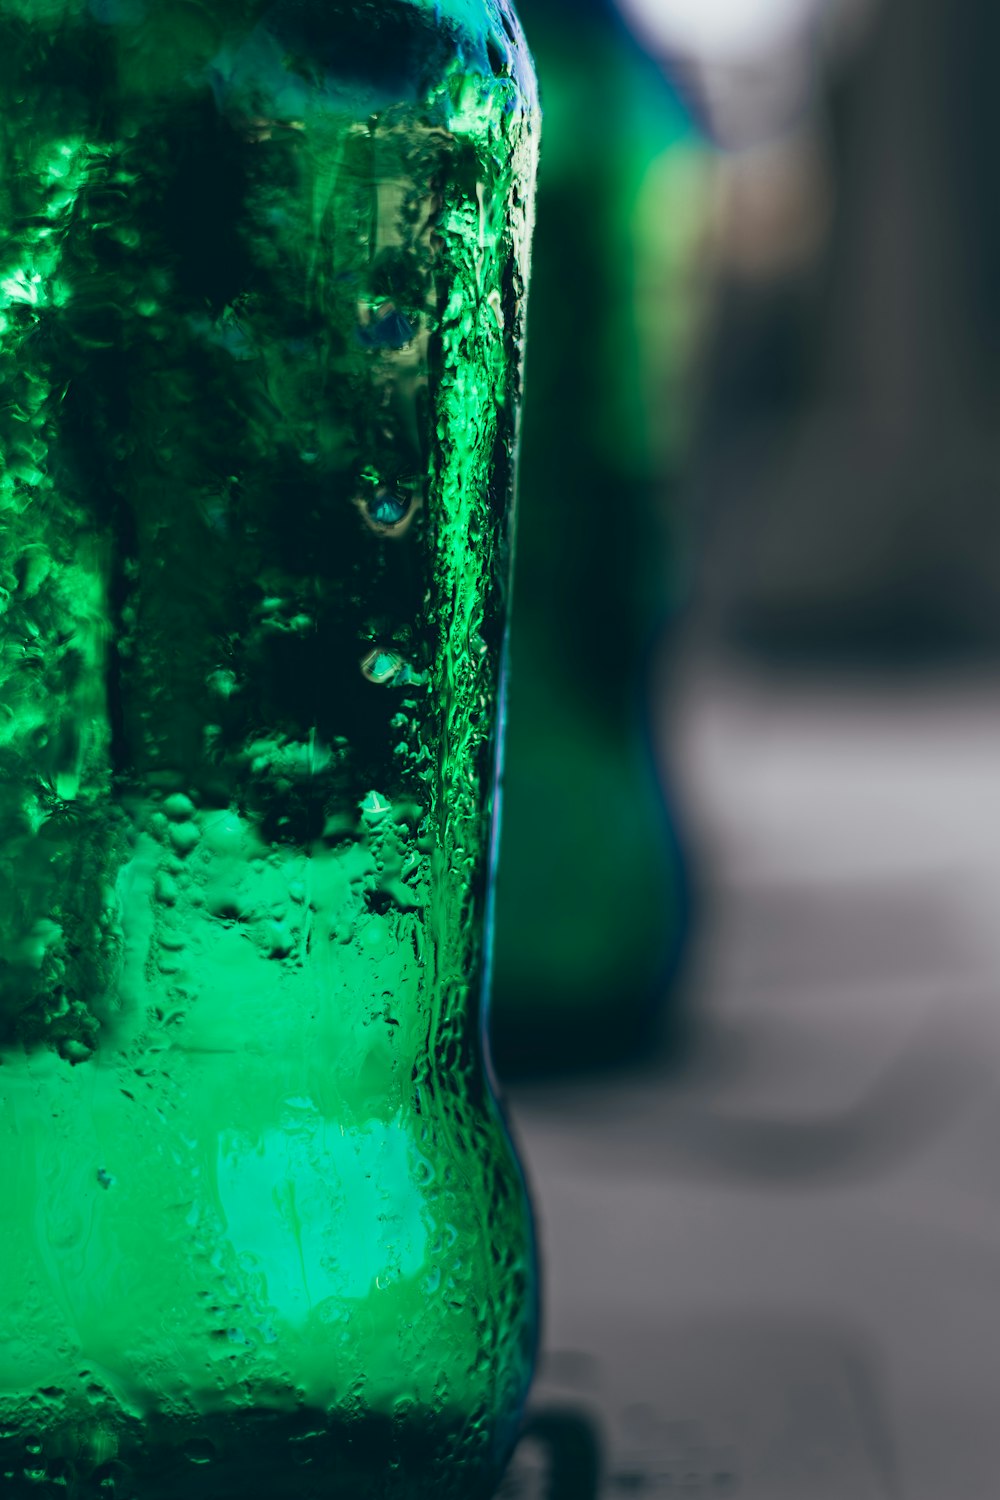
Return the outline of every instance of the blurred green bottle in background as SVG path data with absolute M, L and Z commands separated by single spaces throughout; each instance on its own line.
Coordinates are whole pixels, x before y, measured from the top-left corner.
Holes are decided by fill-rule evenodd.
M 704 299 L 700 257 L 711 186 L 708 150 L 675 92 L 602 1 L 524 0 L 522 18 L 536 62 L 547 123 L 538 192 L 527 381 L 531 396 L 522 431 L 517 583 L 512 617 L 512 665 L 496 922 L 493 1045 L 501 1073 L 565 1068 L 622 1057 L 635 1049 L 662 1015 L 685 936 L 688 907 L 684 864 L 654 749 L 656 703 L 650 705 L 648 680 L 664 628 L 685 587 L 684 537 L 672 504 L 673 480 L 684 457 Z

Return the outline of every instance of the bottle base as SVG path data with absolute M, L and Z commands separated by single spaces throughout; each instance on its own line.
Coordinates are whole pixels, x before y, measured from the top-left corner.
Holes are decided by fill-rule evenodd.
M 293 1413 L 263 1410 L 213 1414 L 187 1423 L 161 1417 L 130 1421 L 113 1432 L 106 1422 L 85 1431 L 73 1422 L 44 1434 L 0 1429 L 0 1494 L 7 1500 L 153 1500 L 433 1500 L 489 1500 L 507 1459 L 481 1421 L 451 1419 L 414 1410 L 402 1417 L 370 1412 L 333 1420 L 318 1411 L 301 1408 Z

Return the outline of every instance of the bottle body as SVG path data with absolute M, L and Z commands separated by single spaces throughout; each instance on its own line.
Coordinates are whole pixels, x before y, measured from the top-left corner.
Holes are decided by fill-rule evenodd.
M 523 301 L 536 119 L 529 60 L 507 7 L 396 1 L 364 16 L 351 4 L 222 0 L 205 7 L 95 0 L 30 7 L 4 0 L 5 87 L 33 128 L 9 124 L 4 359 L 14 400 L 5 422 L 3 864 L 0 874 L 0 1131 L 13 1182 L 2 1221 L 0 1455 L 9 1486 L 72 1483 L 79 1493 L 235 1495 L 263 1482 L 275 1494 L 419 1495 L 488 1489 L 509 1447 L 530 1371 L 534 1334 L 532 1233 L 522 1178 L 484 1072 L 481 1028 Z

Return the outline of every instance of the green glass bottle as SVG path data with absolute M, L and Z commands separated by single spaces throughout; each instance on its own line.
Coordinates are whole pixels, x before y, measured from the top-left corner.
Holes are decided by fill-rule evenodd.
M 466 1497 L 489 1493 L 514 1439 L 534 1359 L 535 1250 L 524 1182 L 489 1081 L 483 1029 L 517 408 L 538 115 L 530 60 L 508 0 L 0 0 L 0 972 L 0 1494 L 68 1497 Z
M 705 259 L 698 232 L 712 193 L 707 151 L 686 109 L 656 67 L 625 34 L 609 0 L 521 0 L 520 12 L 535 59 L 546 120 L 534 242 L 532 327 L 521 473 L 522 508 L 512 630 L 512 676 L 498 891 L 493 1048 L 501 1076 L 605 1066 L 683 1043 L 686 1017 L 673 981 L 688 935 L 688 879 L 673 808 L 664 795 L 654 752 L 650 679 L 665 629 L 683 600 L 688 542 L 677 497 L 696 373 L 697 318 L 704 299 L 696 266 Z

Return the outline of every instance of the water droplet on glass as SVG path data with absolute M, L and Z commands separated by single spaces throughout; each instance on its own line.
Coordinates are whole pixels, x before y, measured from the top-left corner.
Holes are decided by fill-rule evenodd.
M 397 309 L 394 303 L 386 300 L 372 315 L 367 323 L 357 326 L 357 339 L 364 347 L 374 350 L 400 350 L 413 341 L 415 334 L 415 328 L 408 318 Z
M 362 815 L 366 823 L 380 820 L 391 811 L 391 804 L 376 791 L 372 790 L 365 796 L 360 805 Z
M 170 842 L 177 853 L 182 856 L 190 853 L 198 843 L 200 838 L 200 831 L 193 822 L 179 822 L 171 825 L 169 832 Z
M 192 1463 L 201 1465 L 212 1462 L 216 1456 L 215 1446 L 210 1439 L 190 1439 L 183 1447 L 184 1456 Z
M 397 653 L 376 648 L 367 654 L 360 663 L 363 675 L 370 681 L 378 685 L 384 685 L 393 681 L 399 674 L 404 664 L 402 659 Z
M 380 490 L 367 504 L 368 512 L 372 520 L 380 525 L 389 527 L 398 524 L 406 515 L 410 507 L 410 500 L 387 490 Z
M 360 663 L 361 671 L 368 681 L 381 686 L 391 685 L 395 687 L 423 685 L 426 680 L 426 674 L 418 672 L 395 651 L 379 647 L 375 647 L 362 658 Z
M 266 948 L 269 957 L 275 959 L 284 959 L 290 956 L 294 949 L 294 937 L 291 931 L 282 923 L 270 922 L 267 927 Z
M 411 495 L 383 486 L 355 502 L 367 526 L 378 534 L 387 537 L 399 537 L 408 530 L 419 507 Z
M 226 700 L 240 689 L 235 672 L 228 669 L 218 669 L 208 675 L 207 684 L 211 690 Z
M 181 822 L 191 819 L 196 809 L 190 798 L 181 793 L 176 793 L 166 798 L 163 805 L 163 810 L 169 819 Z

